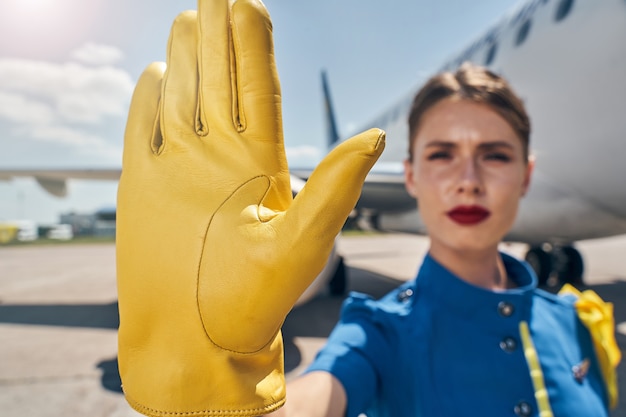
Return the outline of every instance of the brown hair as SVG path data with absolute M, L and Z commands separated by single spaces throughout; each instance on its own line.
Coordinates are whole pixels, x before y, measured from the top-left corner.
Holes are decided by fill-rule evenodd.
M 508 82 L 503 78 L 486 68 L 465 62 L 454 72 L 442 72 L 432 77 L 420 90 L 414 98 L 408 120 L 409 126 L 409 160 L 413 158 L 414 141 L 420 126 L 420 122 L 426 111 L 445 98 L 457 98 L 485 104 L 501 115 L 511 126 L 518 135 L 523 145 L 525 159 L 527 160 L 530 137 L 530 121 L 523 102 L 515 93 Z

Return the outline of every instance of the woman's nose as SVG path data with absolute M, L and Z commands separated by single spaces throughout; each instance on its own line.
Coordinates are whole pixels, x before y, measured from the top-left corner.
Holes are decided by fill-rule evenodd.
M 463 164 L 461 175 L 457 188 L 457 192 L 461 194 L 481 195 L 484 190 L 484 188 L 479 168 L 475 160 L 466 160 Z

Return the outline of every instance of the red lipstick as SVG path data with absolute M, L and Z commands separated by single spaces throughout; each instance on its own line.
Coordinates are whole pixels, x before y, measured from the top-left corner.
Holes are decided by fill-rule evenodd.
M 487 218 L 490 214 L 489 210 L 477 205 L 473 205 L 469 206 L 457 206 L 446 214 L 454 221 L 462 225 L 473 225 L 481 222 Z

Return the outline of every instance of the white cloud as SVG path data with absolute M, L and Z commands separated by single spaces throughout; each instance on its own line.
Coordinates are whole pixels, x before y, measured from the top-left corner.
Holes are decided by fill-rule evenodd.
M 42 142 L 50 142 L 70 148 L 77 154 L 82 155 L 97 155 L 102 162 L 107 161 L 113 161 L 117 162 L 121 161 L 122 149 L 118 146 L 110 143 L 104 138 L 96 134 L 91 133 L 75 128 L 64 126 L 34 126 L 30 128 L 26 128 L 24 132 L 25 135 Z
M 0 117 L 19 123 L 43 124 L 50 123 L 54 118 L 54 111 L 50 105 L 39 101 L 30 99 L 23 95 L 8 92 L 0 91 Z
M 85 147 L 96 146 L 100 146 L 106 143 L 105 141 L 95 136 L 87 134 L 76 129 L 72 129 L 64 126 L 35 126 L 27 132 L 25 132 L 34 138 L 45 141 L 51 141 L 68 145 Z
M 128 73 L 121 69 L 108 66 L 100 67 L 88 67 L 78 63 L 57 64 L 48 62 L 8 58 L 0 59 L 0 92 L 21 95 L 31 103 L 37 101 L 52 108 L 58 122 L 98 123 L 106 116 L 124 116 L 135 84 Z M 15 118 L 10 120 L 21 122 Z
M 58 63 L 12 58 L 0 58 L 0 121 L 15 143 L 20 143 L 21 149 L 39 149 L 37 144 L 41 144 L 48 157 L 58 160 L 75 160 L 77 156 L 82 160 L 117 161 L 121 159 L 120 138 L 123 134 L 116 126 L 123 126 L 134 85 L 129 73 L 120 68 L 107 65 L 89 66 L 79 62 Z M 121 52 L 115 52 L 115 48 L 92 44 L 86 46 L 73 55 L 79 59 L 93 63 L 112 63 L 121 56 Z M 33 158 L 39 157 L 33 152 Z
M 98 122 L 105 116 L 109 115 L 126 117 L 127 109 L 134 86 L 134 84 L 127 73 L 119 69 L 109 67 L 105 67 L 89 70 L 85 67 L 68 65 L 66 73 L 74 75 L 73 81 L 64 92 L 58 92 L 57 103 L 59 113 L 65 120 L 79 122 Z
M 76 60 L 83 63 L 91 65 L 111 65 L 121 60 L 124 56 L 123 52 L 116 47 L 88 42 L 83 45 L 79 48 L 73 51 L 71 56 Z

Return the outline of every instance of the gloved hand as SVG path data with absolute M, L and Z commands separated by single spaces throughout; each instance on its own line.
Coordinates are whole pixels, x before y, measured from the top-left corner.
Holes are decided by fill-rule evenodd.
M 364 178 L 384 148 L 384 132 L 371 130 L 338 146 L 318 167 L 293 202 L 283 143 L 280 88 L 275 66 L 271 22 L 267 12 L 259 0 L 240 0 L 229 6 L 229 0 L 199 0 L 199 12 L 185 12 L 174 21 L 168 45 L 167 64 L 151 64 L 139 79 L 131 105 L 126 131 L 122 175 L 119 186 L 117 218 L 117 265 L 120 318 L 119 339 L 119 367 L 126 398 L 135 410 L 151 416 L 256 415 L 276 410 L 285 400 L 281 324 L 292 306 L 325 264 L 337 233 L 357 201 Z

